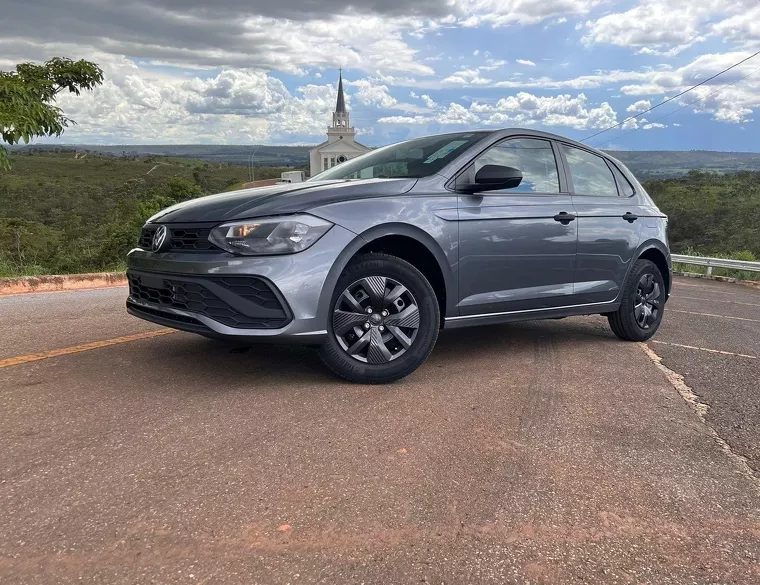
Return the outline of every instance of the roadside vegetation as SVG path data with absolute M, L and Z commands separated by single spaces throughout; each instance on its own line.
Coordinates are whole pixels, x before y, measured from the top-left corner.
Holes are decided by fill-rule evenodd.
M 202 195 L 234 189 L 249 179 L 249 168 L 243 165 L 216 164 L 190 159 L 153 156 L 104 156 L 97 153 L 59 149 L 55 151 L 28 151 L 11 153 L 11 171 L 0 171 L 0 276 L 75 273 L 123 269 L 125 254 L 135 245 L 140 228 L 146 219 L 161 208 Z M 727 257 L 748 260 L 760 259 L 760 172 L 743 172 L 723 175 L 693 171 L 680 178 L 650 180 L 644 184 L 662 210 L 669 215 L 671 247 L 674 253 Z M 256 179 L 278 178 L 285 167 L 256 167 Z M 756 279 L 756 274 L 714 269 L 713 274 Z M 677 267 L 692 272 L 703 270 L 697 267 Z
M 669 217 L 669 232 L 671 249 L 674 253 L 695 256 L 706 256 L 751 261 L 760 261 L 760 172 L 742 172 L 731 174 L 720 174 L 692 171 L 680 178 L 647 181 L 643 184 L 657 204 Z M 713 268 L 713 275 L 752 280 L 760 280 L 760 273 Z M 675 264 L 674 270 L 705 274 L 707 267 Z
M 140 228 L 147 218 L 161 209 L 179 202 L 239 186 L 249 179 L 249 167 L 161 157 L 115 157 L 61 150 L 57 152 L 31 152 L 11 155 L 11 170 L 0 172 L 0 276 L 77 273 L 123 269 L 126 253 L 135 245 Z M 254 168 L 256 179 L 277 178 L 285 168 L 259 167 Z

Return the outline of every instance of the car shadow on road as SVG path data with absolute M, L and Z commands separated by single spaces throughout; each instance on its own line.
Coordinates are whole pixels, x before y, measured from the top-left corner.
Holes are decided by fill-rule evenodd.
M 215 381 L 217 387 L 226 379 L 239 380 L 241 376 L 254 376 L 258 383 L 320 384 L 337 381 L 322 363 L 315 348 L 292 345 L 246 344 L 208 339 L 190 335 L 166 338 L 168 345 L 161 353 L 161 370 L 174 369 L 181 375 L 188 373 Z M 564 346 L 595 344 L 620 343 L 608 329 L 606 320 L 596 317 L 585 317 L 543 321 L 534 321 L 442 331 L 436 346 L 427 363 L 419 371 L 423 373 L 428 368 L 460 370 L 508 351 L 514 359 L 524 352 L 526 357 L 534 356 L 537 349 L 551 346 L 555 351 L 561 351 Z

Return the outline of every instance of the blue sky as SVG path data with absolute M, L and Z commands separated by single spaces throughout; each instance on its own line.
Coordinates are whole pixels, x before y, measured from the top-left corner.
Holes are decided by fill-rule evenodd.
M 105 69 L 106 83 L 94 92 L 78 97 L 62 96 L 59 104 L 78 124 L 68 130 L 61 141 L 86 143 L 230 143 L 314 144 L 322 140 L 334 106 L 338 67 L 342 65 L 349 111 L 360 140 L 370 146 L 447 130 L 524 126 L 546 130 L 579 139 L 623 121 L 760 50 L 760 0 L 405 0 L 358 0 L 354 2 L 282 0 L 276 4 L 238 0 L 218 0 L 211 8 L 201 0 L 134 2 L 71 0 L 40 0 L 34 3 L 13 0 L 0 26 L 0 69 L 11 69 L 17 62 L 61 55 L 95 60 Z M 760 56 L 690 93 L 589 142 L 596 147 L 630 149 L 760 150 L 760 125 L 756 120 L 760 97 Z M 40 9 L 50 16 L 40 23 Z

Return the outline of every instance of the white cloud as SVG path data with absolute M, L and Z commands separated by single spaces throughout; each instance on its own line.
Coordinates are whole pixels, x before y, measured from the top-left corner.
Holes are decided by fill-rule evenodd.
M 431 117 L 417 115 L 412 117 L 408 116 L 392 116 L 382 117 L 377 120 L 378 123 L 383 124 L 426 124 L 432 121 Z
M 691 91 L 678 101 L 683 105 L 696 102 L 693 107 L 694 112 L 711 114 L 715 120 L 728 123 L 738 123 L 748 121 L 755 108 L 760 107 L 760 78 L 749 76 L 756 70 L 756 64 L 750 61 Z M 661 95 L 682 91 L 724 70 L 751 54 L 747 52 L 733 52 L 727 53 L 702 55 L 686 65 L 670 71 L 652 71 L 642 83 L 625 85 L 619 89 L 626 95 Z
M 754 11 L 760 16 L 756 0 L 640 0 L 636 5 L 625 11 L 609 13 L 593 21 L 587 22 L 588 31 L 583 40 L 586 44 L 603 43 L 635 48 L 639 53 L 671 57 L 714 34 L 730 40 L 760 39 L 760 26 L 757 18 L 751 18 Z M 710 29 L 705 25 L 711 21 L 718 21 Z
M 533 67 L 537 66 L 536 65 L 536 63 L 530 60 L 521 59 L 517 59 L 516 62 L 517 63 L 521 65 Z
M 474 27 L 479 26 L 485 23 L 495 26 L 504 26 L 515 24 L 527 25 L 540 23 L 545 20 L 573 14 L 578 15 L 585 15 L 594 7 L 601 4 L 603 0 L 459 0 L 454 3 L 460 12 L 469 15 L 464 17 L 459 21 L 463 26 Z
M 627 112 L 635 114 L 643 112 L 647 110 L 651 107 L 651 102 L 648 100 L 640 100 L 628 106 L 626 110 Z
M 429 108 L 433 109 L 437 107 L 436 103 L 429 95 L 423 94 L 420 98 L 423 102 L 427 108 Z
M 479 123 L 480 119 L 466 108 L 460 104 L 456 103 L 451 103 L 447 109 L 439 114 L 436 118 L 436 121 L 442 124 L 467 124 L 474 125 Z
M 509 62 L 505 60 L 500 60 L 488 58 L 484 64 L 479 67 L 480 70 L 490 71 L 498 69 L 502 67 Z
M 738 13 L 712 26 L 712 32 L 721 38 L 725 41 L 735 41 L 756 44 L 760 39 L 760 3 L 756 3 L 746 10 Z
M 480 68 L 477 67 L 473 69 L 462 69 L 457 71 L 452 75 L 443 79 L 441 83 L 444 85 L 464 86 L 469 85 L 475 86 L 480 85 L 482 86 L 491 84 L 493 80 L 486 78 L 480 76 Z
M 357 88 L 357 90 L 352 97 L 365 106 L 378 106 L 384 108 L 391 108 L 397 105 L 398 101 L 390 94 L 387 86 L 382 84 L 377 84 L 369 79 L 362 79 L 345 83 L 345 85 Z
M 509 125 L 520 126 L 570 127 L 577 129 L 593 129 L 609 127 L 617 122 L 617 114 L 607 102 L 591 108 L 586 97 L 583 93 L 577 95 L 539 96 L 524 92 L 520 93 L 500 99 L 494 103 L 473 102 L 468 109 L 460 104 L 454 103 L 432 115 L 411 117 L 395 116 L 382 118 L 377 122 L 395 124 L 453 124 L 505 126 Z

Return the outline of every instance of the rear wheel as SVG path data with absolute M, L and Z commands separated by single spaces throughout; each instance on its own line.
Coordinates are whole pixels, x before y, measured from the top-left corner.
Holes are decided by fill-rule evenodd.
M 662 319 L 665 301 L 665 288 L 663 276 L 655 264 L 651 261 L 642 259 L 637 261 L 632 268 L 626 280 L 620 306 L 617 311 L 607 315 L 612 330 L 619 338 L 629 341 L 644 341 L 652 337 L 658 329 Z
M 357 258 L 349 264 L 340 277 L 333 294 L 328 332 L 328 341 L 321 347 L 320 354 L 326 365 L 337 375 L 350 381 L 364 383 L 386 383 L 405 377 L 419 367 L 429 355 L 436 341 L 439 328 L 439 310 L 435 293 L 427 280 L 414 266 L 396 257 L 383 254 L 369 254 Z

